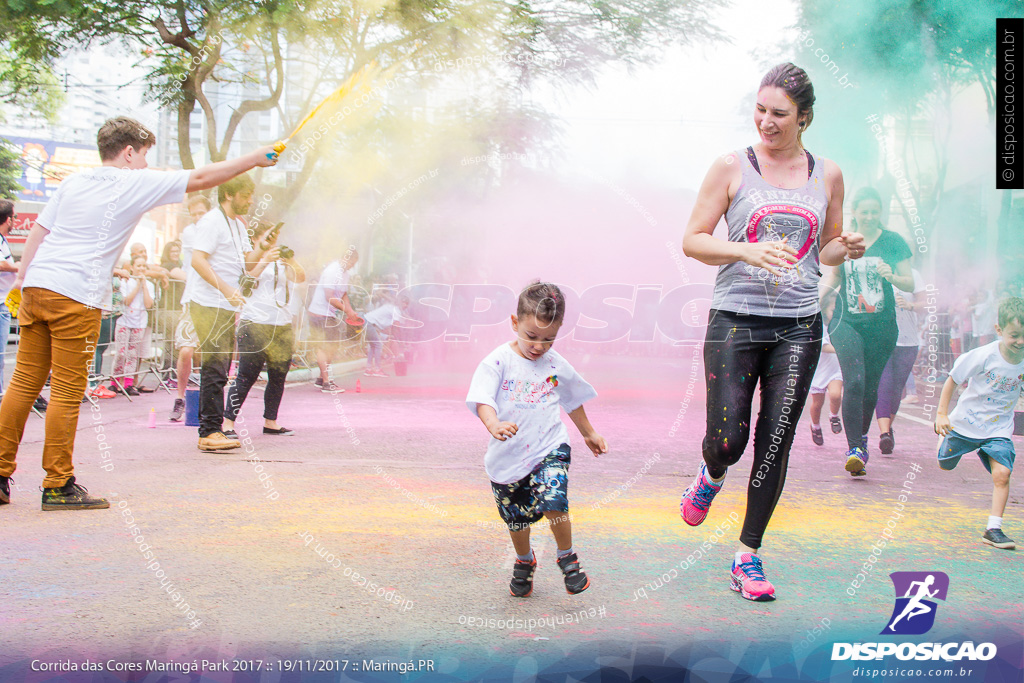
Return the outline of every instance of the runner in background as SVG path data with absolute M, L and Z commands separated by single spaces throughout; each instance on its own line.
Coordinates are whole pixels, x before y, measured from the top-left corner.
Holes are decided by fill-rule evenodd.
M 882 372 L 896 344 L 898 334 L 894 287 L 906 292 L 914 291 L 910 260 L 912 253 L 903 238 L 880 224 L 882 201 L 875 188 L 864 187 L 855 195 L 851 208 L 854 228 L 863 238 L 866 249 L 864 258 L 839 265 L 826 276 L 822 289 L 822 299 L 836 297 L 835 309 L 828 330 L 839 360 L 844 381 L 843 420 L 848 446 L 845 456 L 845 469 L 853 476 L 865 476 L 868 459 L 867 436 L 875 409 Z
M 880 434 L 879 449 L 882 454 L 891 454 L 895 447 L 895 438 L 892 424 L 896 417 L 903 399 L 903 393 L 917 359 L 920 345 L 919 321 L 916 311 L 924 306 L 924 299 L 921 295 L 925 290 L 923 278 L 918 270 L 912 270 L 914 287 L 912 292 L 904 292 L 893 287 L 896 308 L 896 317 L 898 332 L 896 346 L 883 371 L 879 384 L 877 405 L 875 411 Z

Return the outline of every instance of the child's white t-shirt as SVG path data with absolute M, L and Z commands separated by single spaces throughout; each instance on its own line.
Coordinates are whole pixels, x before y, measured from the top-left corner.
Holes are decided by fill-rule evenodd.
M 148 280 L 142 279 L 144 290 L 140 290 L 131 303 L 127 302 L 128 295 L 135 289 L 135 281 L 131 279 L 118 278 L 121 282 L 120 290 L 124 297 L 125 301 L 123 305 L 124 310 L 118 321 L 121 325 L 130 328 L 146 328 L 148 324 L 148 317 L 145 302 L 144 292 L 148 291 L 150 297 L 155 297 L 155 289 L 153 283 Z
M 1014 410 L 1024 386 L 1024 362 L 1015 365 L 1007 362 L 1000 353 L 998 340 L 964 353 L 956 360 L 949 376 L 959 385 L 969 380 L 968 387 L 960 397 L 949 417 L 953 430 L 962 436 L 978 439 L 1003 437 L 1010 438 L 1013 432 Z
M 466 400 L 469 410 L 477 416 L 477 404 L 485 404 L 495 409 L 499 420 L 515 423 L 518 428 L 517 433 L 503 441 L 491 437 L 485 458 L 485 469 L 490 479 L 497 484 L 513 483 L 527 476 L 552 450 L 569 441 L 567 429 L 561 418 L 560 408 L 569 413 L 597 395 L 593 387 L 582 378 L 566 360 L 552 349 L 535 361 L 521 357 L 506 342 L 489 354 L 480 364 L 474 374 Z
M 111 310 L 111 273 L 118 258 L 137 224 L 144 214 L 155 207 L 183 201 L 190 171 L 160 171 L 148 169 L 136 170 L 102 166 L 75 173 L 65 178 L 36 220 L 38 224 L 49 231 L 39 247 L 26 272 L 23 287 L 36 287 L 52 291 L 87 305 Z
M 921 342 L 918 315 L 915 310 L 907 310 L 897 306 L 896 315 L 898 331 L 897 346 L 904 347 L 911 347 L 920 346 Z M 926 291 L 923 277 L 918 270 L 912 268 L 913 284 L 914 288 L 913 292 L 906 292 L 897 288 L 892 284 L 894 296 L 900 296 L 912 305 L 917 302 L 920 294 Z

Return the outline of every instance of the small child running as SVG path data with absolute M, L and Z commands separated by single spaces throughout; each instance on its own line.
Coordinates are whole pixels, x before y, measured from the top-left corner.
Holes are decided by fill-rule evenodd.
M 607 442 L 592 427 L 581 404 L 597 396 L 593 387 L 584 380 L 564 358 L 551 349 L 564 317 L 566 299 L 555 284 L 534 282 L 520 293 L 516 314 L 510 320 L 518 338 L 493 350 L 477 367 L 466 401 L 470 410 L 479 417 L 492 436 L 485 457 L 485 467 L 501 518 L 508 527 L 517 556 L 510 585 L 511 596 L 527 598 L 532 592 L 536 558 L 530 543 L 530 525 L 547 517 L 557 545 L 557 563 L 563 572 L 567 593 L 578 594 L 591 585 L 586 574 L 582 572 L 573 546 L 567 494 L 570 451 L 568 432 L 560 416 L 559 407 L 564 408 L 595 456 L 608 452 Z
M 155 292 L 154 284 L 145 278 L 146 261 L 144 256 L 140 255 L 132 258 L 129 268 L 131 279 L 121 279 L 120 291 L 124 294 L 123 303 L 124 311 L 117 321 L 115 327 L 115 358 L 113 370 L 113 382 L 121 385 L 128 396 L 140 395 L 135 382 L 144 338 L 148 325 L 148 315 L 147 310 L 153 307 Z
M 821 352 L 810 389 L 810 426 L 813 442 L 820 446 L 824 444 L 823 432 L 820 426 L 820 418 L 827 394 L 829 402 L 830 426 L 832 433 L 837 434 L 842 433 L 842 424 L 839 416 L 842 404 L 843 383 L 841 370 L 836 352 L 830 341 L 827 329 L 824 329 Z
M 1014 410 L 1024 388 L 1024 299 L 1013 296 L 1000 303 L 996 328 L 999 339 L 965 353 L 956 360 L 941 393 L 934 429 L 944 438 L 937 453 L 940 467 L 946 470 L 954 469 L 963 455 L 977 450 L 982 463 L 992 476 L 994 486 L 991 511 L 986 530 L 982 537 L 983 542 L 1001 549 L 1014 549 L 1016 544 L 1001 531 L 1002 519 L 1009 493 L 1009 481 L 1015 458 L 1015 450 L 1012 441 Z M 965 382 L 969 383 L 952 413 L 948 415 L 948 408 L 954 389 Z

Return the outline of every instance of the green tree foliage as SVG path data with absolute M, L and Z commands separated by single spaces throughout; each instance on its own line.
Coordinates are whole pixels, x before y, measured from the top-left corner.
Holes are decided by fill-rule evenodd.
M 51 121 L 55 119 L 63 100 L 63 95 L 58 82 L 52 71 L 46 64 L 14 55 L 7 46 L 0 43 L 0 104 L 22 108 L 26 112 L 33 113 Z M 3 112 L 0 108 L 0 123 L 4 120 Z
M 867 168 L 875 168 L 878 156 L 864 158 L 863 149 L 884 153 L 864 117 L 871 115 L 895 117 L 899 149 L 883 151 L 895 154 L 898 164 L 885 164 L 882 178 L 869 178 L 884 191 L 895 191 L 894 172 L 902 171 L 913 180 L 910 190 L 930 232 L 944 215 L 941 209 L 949 165 L 953 99 L 967 88 L 978 86 L 984 95 L 990 120 L 995 116 L 995 18 L 1019 15 L 1020 3 L 1012 0 L 966 3 L 955 0 L 880 0 L 876 2 L 851 2 L 840 0 L 801 0 L 799 16 L 801 66 L 807 68 L 817 89 L 826 96 L 828 116 L 814 122 L 813 130 L 819 140 L 828 140 L 867 162 Z M 837 80 L 843 76 L 855 87 L 838 86 Z M 931 145 L 919 144 L 930 139 Z
M 720 36 L 707 17 L 721 3 L 671 0 L 394 0 L 387 2 L 354 2 L 335 0 L 43 0 L 0 0 L 0 25 L 9 26 L 0 41 L 12 54 L 47 64 L 69 50 L 119 39 L 140 52 L 142 63 L 150 66 L 150 97 L 178 111 L 179 153 L 185 168 L 194 167 L 187 133 L 196 105 L 206 121 L 206 149 L 211 160 L 223 160 L 245 117 L 255 112 L 278 109 L 286 128 L 295 123 L 323 96 L 354 71 L 373 60 L 396 75 L 421 82 L 434 76 L 435 66 L 463 56 L 488 57 L 465 69 L 491 73 L 491 84 L 504 100 L 515 102 L 520 89 L 538 78 L 574 83 L 591 81 L 602 65 L 612 61 L 634 63 L 656 58 L 667 46 Z M 249 87 L 226 121 L 219 121 L 209 96 L 212 88 L 235 82 Z M 303 176 L 308 176 L 319 157 L 307 156 Z M 282 98 L 287 84 L 290 102 L 301 105 L 286 107 Z
M 23 172 L 18 153 L 8 147 L 5 140 L 0 139 L 0 198 L 15 200 L 16 196 L 23 188 L 18 182 Z

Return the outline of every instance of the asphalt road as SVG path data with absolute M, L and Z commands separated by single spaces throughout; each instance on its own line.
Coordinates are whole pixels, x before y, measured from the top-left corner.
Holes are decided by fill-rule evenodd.
M 915 405 L 896 423 L 897 450 L 880 456 L 873 431 L 868 476 L 854 480 L 844 470 L 842 437 L 826 433 L 825 447 L 812 445 L 805 415 L 792 453 L 786 489 L 767 534 L 761 557 L 779 598 L 773 603 L 750 603 L 729 590 L 729 567 L 744 509 L 749 456 L 733 469 L 704 526 L 690 529 L 678 516 L 679 495 L 698 469 L 704 414 L 702 367 L 689 347 L 673 359 L 566 354 L 601 394 L 587 409 L 594 426 L 610 441 L 611 453 L 594 459 L 574 432 L 570 490 L 575 546 L 593 585 L 577 597 L 564 592 L 549 531 L 534 531 L 540 563 L 533 597 L 521 601 L 508 596 L 512 545 L 500 527 L 482 462 L 488 435 L 462 401 L 480 350 L 450 354 L 447 368 L 414 367 L 405 378 L 342 377 L 345 394 L 324 395 L 307 383 L 288 386 L 279 422 L 298 431 L 294 438 L 262 435 L 259 391 L 242 412 L 252 449 L 212 455 L 196 450 L 196 429 L 166 421 L 172 398 L 162 393 L 83 406 L 75 454 L 78 482 L 113 501 L 111 510 L 43 513 L 40 506 L 42 420 L 30 415 L 10 505 L 0 507 L 2 594 L 0 680 L 56 680 L 32 671 L 31 661 L 217 661 L 252 658 L 269 663 L 250 680 L 282 680 L 282 661 L 376 657 L 378 661 L 433 660 L 434 671 L 455 679 L 475 677 L 490 660 L 529 674 L 574 653 L 616 646 L 615 661 L 697 643 L 720 644 L 690 663 L 713 672 L 737 666 L 753 643 L 784 649 L 790 661 L 800 662 L 825 640 L 876 638 L 893 608 L 892 571 L 943 571 L 950 576 L 950 593 L 928 637 L 1020 638 L 1021 591 L 1019 551 L 997 551 L 981 543 L 992 484 L 978 460 L 967 457 L 955 472 L 940 472 L 935 460 L 936 437 Z M 1024 544 L 1020 490 L 1013 485 L 1003 528 Z M 895 540 L 881 552 L 864 582 L 852 583 L 886 527 Z M 95 429 L 102 422 L 109 450 L 107 470 Z M 771 660 L 754 660 L 753 671 L 770 678 Z M 239 680 L 239 674 L 213 673 L 205 680 Z M 157 427 L 147 427 L 150 408 L 157 409 Z M 911 491 L 901 512 L 897 512 L 901 490 Z

